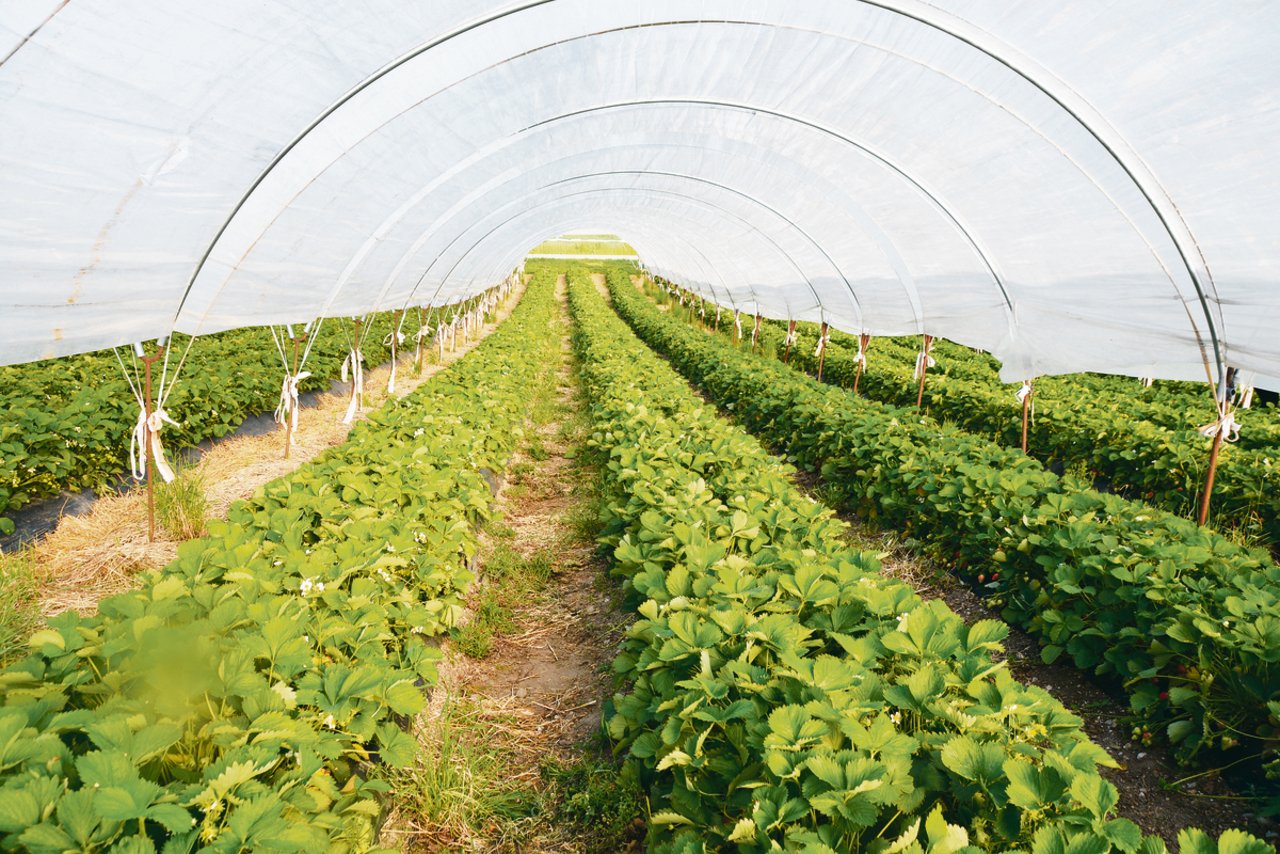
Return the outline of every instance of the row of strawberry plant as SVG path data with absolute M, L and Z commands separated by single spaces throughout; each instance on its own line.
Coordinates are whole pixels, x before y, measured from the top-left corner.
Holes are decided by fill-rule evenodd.
M 1131 394 L 1105 392 L 1104 386 L 1115 379 L 1075 377 L 1068 381 L 1046 378 L 1038 383 L 1028 446 L 1033 456 L 1068 466 L 1081 465 L 1111 490 L 1131 498 L 1139 498 L 1180 515 L 1192 515 L 1207 471 L 1209 441 L 1184 419 L 1176 429 L 1146 420 L 1133 409 Z M 1280 460 L 1273 447 L 1248 448 L 1226 445 L 1220 457 L 1213 502 L 1214 515 L 1221 525 L 1237 526 L 1268 544 L 1280 544 Z M 924 404 L 930 415 L 1011 446 L 1020 446 L 1021 410 L 1011 388 L 1000 384 L 997 376 L 981 377 L 985 364 L 978 371 L 931 369 L 925 385 Z M 918 390 L 914 368 L 918 350 L 880 338 L 859 381 L 859 392 L 884 403 L 914 407 Z M 858 339 L 832 330 L 823 360 L 824 380 L 851 388 L 857 368 Z M 790 364 L 816 375 L 819 359 L 813 345 L 819 332 L 813 324 L 798 324 L 799 343 L 791 349 Z M 786 353 L 784 325 L 766 321 L 761 328 L 763 349 L 780 357 Z M 963 348 L 952 345 L 948 356 L 964 363 Z M 752 318 L 743 321 L 743 340 L 750 337 Z M 724 335 L 734 335 L 733 323 L 722 323 L 719 328 Z M 1092 390 L 1081 394 L 1080 382 Z M 1202 401 L 1198 411 L 1209 409 Z M 970 359 L 986 359 L 972 353 Z
M 630 686 L 614 698 L 606 725 L 646 784 L 652 801 L 650 848 L 658 851 L 768 850 L 946 852 L 992 850 L 1158 852 L 1164 844 L 1113 813 L 1118 793 L 1096 770 L 1113 762 L 1080 730 L 1080 722 L 1042 689 L 1017 683 L 993 656 L 1008 628 L 994 619 L 967 625 L 940 601 L 924 603 L 907 585 L 879 574 L 876 558 L 844 546 L 845 525 L 791 485 L 791 469 L 699 401 L 685 382 L 636 339 L 577 270 L 570 273 L 570 297 L 597 448 L 605 457 L 605 543 L 638 615 L 614 667 Z M 1231 831 L 1228 842 L 1258 853 L 1272 849 L 1246 834 Z M 1198 831 L 1186 830 L 1186 845 L 1206 840 Z
M 489 475 L 501 470 L 515 446 L 529 395 L 555 344 L 544 333 L 555 306 L 549 282 L 535 283 L 511 317 L 476 350 L 403 399 L 393 399 L 352 430 L 349 440 L 230 508 L 227 520 L 211 523 L 209 536 L 181 545 L 177 560 L 131 592 L 102 601 L 97 615 L 62 614 L 31 638 L 32 654 L 0 673 L 0 849 L 29 851 L 200 852 L 364 851 L 374 846 L 384 785 L 367 777 L 372 762 L 403 764 L 413 759 L 415 742 L 401 727 L 423 704 L 422 685 L 434 681 L 437 651 L 424 640 L 453 625 L 477 547 L 477 526 L 493 509 Z
M 1041 639 L 1046 662 L 1065 654 L 1078 667 L 1095 670 L 1126 690 L 1146 731 L 1163 730 L 1185 761 L 1273 760 L 1280 737 L 1280 571 L 1265 552 L 1245 549 L 1185 519 L 1059 478 L 1025 455 L 956 429 L 927 422 L 910 410 L 872 402 L 731 346 L 657 310 L 617 272 L 609 279 L 617 308 L 642 337 L 747 426 L 809 470 L 820 470 L 842 506 L 926 543 L 969 581 L 984 581 L 988 602 Z
M 0 428 L 0 535 L 12 533 L 13 523 L 5 514 L 65 489 L 103 488 L 127 468 L 130 437 L 138 415 L 137 406 L 115 356 L 110 350 L 82 355 L 0 368 L 0 404 L 8 415 Z M 167 448 L 191 447 L 206 439 L 221 437 L 236 429 L 249 415 L 270 411 L 277 405 L 284 368 L 269 329 L 257 327 L 228 331 L 196 339 L 165 407 L 178 423 L 167 427 L 163 435 Z M 311 374 L 300 382 L 301 391 L 327 388 L 348 355 L 349 321 L 339 319 L 322 322 L 304 369 Z M 395 312 L 367 316 L 361 351 L 367 365 L 379 365 L 388 358 Z M 410 343 L 420 326 L 417 312 L 411 312 L 398 328 Z M 179 334 L 172 343 L 171 368 L 175 366 L 190 339 Z

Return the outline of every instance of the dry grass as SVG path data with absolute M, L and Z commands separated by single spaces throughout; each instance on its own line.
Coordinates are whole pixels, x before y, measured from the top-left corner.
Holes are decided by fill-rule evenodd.
M 29 561 L 41 582 L 36 594 L 40 611 L 49 616 L 68 610 L 91 611 L 103 597 L 131 588 L 136 573 L 165 566 L 174 559 L 181 536 L 174 536 L 157 524 L 156 542 L 148 542 L 146 490 L 138 489 L 122 495 L 106 495 L 96 502 L 91 512 L 81 517 L 64 517 L 55 531 L 23 552 L 23 561 Z M 204 483 L 209 518 L 223 518 L 234 501 L 250 497 L 259 486 L 287 474 L 324 451 L 344 442 L 352 426 L 339 423 L 350 399 L 344 394 L 319 396 L 316 407 L 303 410 L 290 458 L 283 459 L 284 439 L 282 431 L 265 435 L 234 437 L 216 444 L 190 467 Z M 421 378 L 413 376 L 411 350 L 399 362 L 396 395 L 403 396 L 478 345 L 513 309 L 519 298 L 512 297 L 499 311 L 497 320 L 465 344 L 460 337 L 456 352 L 446 351 L 443 363 L 426 365 Z M 372 411 L 386 399 L 387 365 L 365 372 L 365 412 Z M 0 566 L 11 558 L 2 556 Z

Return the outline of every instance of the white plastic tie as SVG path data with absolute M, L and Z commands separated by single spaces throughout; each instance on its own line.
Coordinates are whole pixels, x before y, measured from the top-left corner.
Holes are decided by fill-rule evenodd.
M 1214 438 L 1221 432 L 1224 442 L 1235 443 L 1239 438 L 1241 425 L 1235 420 L 1233 411 L 1227 410 L 1221 414 L 1220 419 L 1196 429 L 1198 433 L 1208 438 Z
M 137 481 L 146 478 L 148 461 L 153 462 L 157 472 L 166 483 L 174 481 L 175 474 L 165 458 L 160 432 L 165 424 L 179 426 L 177 422 L 170 418 L 164 408 L 158 408 L 148 417 L 144 409 L 140 408 L 139 415 L 131 437 L 130 458 L 132 475 Z
M 363 358 L 360 350 L 357 346 L 350 351 L 344 364 L 344 368 L 349 362 L 351 366 L 351 374 L 353 384 L 351 398 L 346 413 L 341 422 L 345 424 L 350 424 L 361 407 L 361 401 L 363 394 Z
M 818 341 L 814 353 L 814 357 L 817 358 L 823 354 L 830 339 L 830 333 L 818 335 Z
M 1028 396 L 1032 394 L 1033 388 L 1029 382 L 1024 381 L 1019 389 L 1015 392 L 1015 396 L 1018 403 L 1022 404 Z
M 275 422 L 283 426 L 291 421 L 291 429 L 295 434 L 298 428 L 299 386 L 301 381 L 311 376 L 310 372 L 305 371 L 293 376 L 286 374 L 282 383 L 280 400 L 274 414 Z M 292 433 L 289 438 L 290 444 L 294 441 Z
M 919 379 L 923 371 L 926 367 L 931 368 L 936 366 L 936 362 L 934 358 L 921 350 L 917 355 L 913 377 L 913 379 Z

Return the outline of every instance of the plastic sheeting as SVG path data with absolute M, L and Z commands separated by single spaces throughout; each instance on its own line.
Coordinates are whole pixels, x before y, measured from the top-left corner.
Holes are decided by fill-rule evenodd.
M 1082 370 L 1193 380 L 1235 365 L 1262 386 L 1280 386 L 1280 165 L 1280 4 L 1258 0 L 1072 0 L 1051 4 L 953 0 L 703 0 L 474 2 L 193 0 L 8 0 L 0 10 L 0 305 L 4 323 L 0 363 L 33 360 L 160 336 L 454 301 L 499 281 L 536 242 L 576 228 L 606 226 L 632 241 L 650 268 L 723 304 L 882 336 L 926 332 L 993 351 L 1009 379 Z

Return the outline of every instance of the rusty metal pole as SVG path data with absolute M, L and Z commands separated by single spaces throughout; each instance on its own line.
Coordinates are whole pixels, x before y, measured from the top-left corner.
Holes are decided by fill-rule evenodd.
M 1024 454 L 1028 452 L 1028 434 L 1029 412 L 1031 400 L 1034 393 L 1033 387 L 1030 381 L 1026 381 L 1029 389 L 1027 394 L 1023 396 L 1022 405 L 1021 449 Z
M 155 511 L 153 470 L 155 465 L 150 420 L 152 413 L 152 364 L 163 356 L 165 348 L 161 345 L 152 356 L 143 356 L 144 370 L 144 411 L 145 415 L 144 440 L 144 451 L 146 462 L 147 501 L 148 511 L 148 542 L 155 542 Z
M 858 361 L 855 373 L 855 378 L 852 391 L 853 395 L 857 395 L 861 376 L 863 372 L 864 367 L 865 354 L 869 346 L 870 336 L 869 334 L 864 333 L 860 335 L 860 354 L 863 354 L 864 359 Z
M 284 459 L 289 460 L 292 442 L 294 410 L 300 403 L 290 399 L 290 412 L 286 413 L 285 422 L 286 437 L 284 451 Z M 290 337 L 293 347 L 293 355 L 292 372 L 289 380 L 291 389 L 299 370 L 299 359 L 301 344 L 306 341 L 306 337 Z
M 1207 475 L 1198 515 L 1198 524 L 1203 526 L 1207 523 L 1219 457 L 1225 433 L 1223 421 L 1228 413 L 1233 389 L 1236 370 L 1228 367 L 1224 386 L 1215 390 L 1215 406 L 1218 413 L 1218 429 L 1213 438 Z
M 415 361 L 415 377 L 421 377 L 423 370 L 423 337 L 421 333 L 424 324 L 423 317 L 423 309 L 419 306 L 416 310 L 419 323 L 419 330 L 416 336 Z
M 829 326 L 827 322 L 823 321 L 820 327 L 820 341 L 819 360 L 817 374 L 817 380 L 821 383 L 825 360 L 827 338 L 828 334 Z
M 363 395 L 363 383 L 356 381 L 357 372 L 361 369 L 359 353 L 360 351 L 362 322 L 360 318 L 356 316 L 353 320 L 354 335 L 352 340 L 353 344 L 352 355 L 352 397 L 358 397 L 356 404 L 356 412 L 363 411 L 364 402 Z
M 917 403 L 917 412 L 921 411 L 922 406 L 923 394 L 928 366 L 929 353 L 932 342 L 932 336 L 925 334 L 923 337 L 923 347 L 922 354 L 919 358 L 919 379 Z
M 785 364 L 789 364 L 789 358 L 795 336 L 796 325 L 796 320 L 789 321 L 787 338 L 783 361 Z
M 1209 513 L 1211 496 L 1214 484 L 1219 455 L 1223 439 L 1224 430 L 1220 427 L 1213 440 L 1210 457 L 1209 466 L 1198 515 L 1198 524 L 1203 527 L 1207 522 Z

